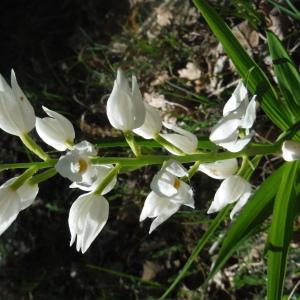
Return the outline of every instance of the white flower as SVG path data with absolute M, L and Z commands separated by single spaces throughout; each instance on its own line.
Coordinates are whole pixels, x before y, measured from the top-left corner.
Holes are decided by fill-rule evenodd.
M 21 210 L 25 209 L 32 204 L 38 192 L 38 185 L 36 184 L 32 185 L 26 182 L 19 188 L 16 191 L 9 187 L 17 178 L 17 177 L 10 179 L 3 184 L 0 188 L 0 235 L 9 227 L 16 218 Z
M 73 188 L 79 188 L 85 191 L 93 191 L 113 167 L 114 166 L 109 164 L 105 165 L 92 165 L 90 161 L 89 156 L 93 156 L 97 154 L 96 150 L 92 144 L 86 141 L 82 141 L 81 143 L 75 145 L 73 150 L 66 153 L 66 155 L 61 156 L 56 165 L 55 168 L 60 175 L 67 178 L 73 182 L 70 187 Z M 107 186 L 101 194 L 107 194 L 114 186 L 116 182 L 116 176 Z
M 141 93 L 139 89 L 137 81 L 135 76 L 132 76 L 132 90 L 130 90 L 128 82 L 122 70 L 118 69 L 117 75 L 112 92 L 107 102 L 107 114 L 109 121 L 113 127 L 119 129 L 123 131 L 129 131 L 138 128 L 143 125 L 145 118 L 146 112 L 144 104 Z
M 255 132 L 250 132 L 250 128 L 252 127 L 254 122 L 256 118 L 256 94 L 249 103 L 246 87 L 240 81 L 233 94 L 224 107 L 223 112 L 223 117 L 213 128 L 210 136 L 210 140 L 216 144 L 232 152 L 238 152 L 242 150 L 251 140 Z M 245 130 L 245 135 L 243 138 L 239 138 L 239 130 L 240 128 Z
M 199 167 L 199 171 L 200 171 L 213 178 L 218 179 L 224 179 L 231 176 L 235 174 L 238 169 L 238 162 L 236 158 L 231 159 L 223 160 L 222 160 L 210 163 L 202 163 Z
M 300 160 L 300 143 L 295 142 L 290 140 L 286 140 L 282 145 L 282 156 L 285 161 L 291 161 Z
M 151 188 L 152 190 L 146 199 L 140 217 L 140 222 L 147 218 L 155 218 L 150 227 L 149 233 L 150 233 L 171 216 L 178 211 L 181 205 L 185 205 L 194 208 L 193 192 L 190 186 L 178 178 L 188 175 L 186 169 L 178 162 L 174 160 L 168 160 L 163 167 L 154 177 L 151 183 Z
M 246 88 L 241 80 L 240 80 L 237 86 L 232 95 L 225 105 L 223 109 L 223 116 L 225 116 L 234 111 L 242 104 L 247 104 L 248 100 L 248 93 Z
M 71 122 L 66 118 L 62 115 L 43 106 L 43 109 L 49 117 L 43 118 L 43 119 L 36 117 L 36 129 L 38 134 L 43 141 L 54 148 L 59 151 L 63 151 L 67 149 L 69 144 L 73 144 L 74 139 L 75 137 L 75 133 L 74 128 Z
M 225 179 L 221 184 L 215 195 L 212 203 L 208 210 L 207 214 L 213 213 L 219 211 L 229 204 L 238 201 L 231 212 L 230 217 L 233 218 L 234 214 L 238 212 L 246 203 L 251 195 L 252 189 L 250 183 L 238 175 L 234 175 Z
M 82 251 L 80 252 L 85 253 L 105 225 L 107 221 L 109 212 L 109 204 L 107 200 L 102 196 L 91 193 L 87 193 L 82 195 L 78 197 L 72 205 L 70 209 L 68 221 L 71 235 L 70 247 L 75 241 L 77 236 L 76 247 L 77 251 Z
M 177 133 L 166 133 L 160 134 L 163 138 L 184 152 L 184 153 L 191 154 L 195 153 L 197 150 L 198 144 L 198 140 L 196 136 L 192 133 L 177 126 L 176 125 L 163 122 L 164 127 L 168 129 L 172 130 Z M 165 148 L 170 152 L 173 154 L 177 155 L 180 153 L 178 153 L 171 148 L 166 146 Z
M 29 132 L 34 128 L 35 124 L 35 115 L 34 110 L 32 106 L 23 92 L 19 86 L 16 79 L 14 71 L 12 69 L 11 74 L 11 88 L 7 83 L 4 78 L 0 75 L 0 128 L 10 134 L 20 136 Z
M 146 111 L 146 115 L 145 120 L 142 126 L 133 130 L 133 132 L 140 136 L 141 136 L 146 139 L 153 139 L 160 131 L 162 127 L 162 120 L 158 111 L 158 110 L 146 103 L 144 103 L 145 105 Z

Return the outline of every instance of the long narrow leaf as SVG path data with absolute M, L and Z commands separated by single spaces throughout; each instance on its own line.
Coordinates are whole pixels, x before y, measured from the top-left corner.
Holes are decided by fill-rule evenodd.
M 268 43 L 270 51 L 274 66 L 274 70 L 281 90 L 284 97 L 288 105 L 292 108 L 296 108 L 297 116 L 299 118 L 300 92 L 300 75 L 297 69 L 289 55 L 276 35 L 272 32 L 268 31 L 267 33 Z
M 282 175 L 282 177 L 276 197 L 274 207 L 271 226 L 268 238 L 268 294 L 268 300 L 280 300 L 283 292 L 283 285 L 285 274 L 287 254 L 290 240 L 293 230 L 293 223 L 297 206 L 296 199 L 295 185 L 297 178 L 299 164 L 298 161 L 284 164 L 284 169 Z
M 277 96 L 267 77 L 259 67 L 243 48 L 224 21 L 221 18 L 209 4 L 206 0 L 192 0 L 206 21 L 217 38 L 222 44 L 229 57 L 230 57 L 241 77 L 246 81 L 251 92 L 257 94 L 260 99 L 262 108 L 275 125 L 284 130 L 291 126 L 295 117 L 291 117 L 290 113 L 284 103 L 279 101 Z

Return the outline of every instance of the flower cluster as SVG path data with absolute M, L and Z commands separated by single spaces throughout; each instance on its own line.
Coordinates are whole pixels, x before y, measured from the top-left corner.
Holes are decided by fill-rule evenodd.
M 256 94 L 249 103 L 247 90 L 241 80 L 233 93 L 231 97 L 225 105 L 223 109 L 223 116 L 220 120 L 213 128 L 210 136 L 210 140 L 220 146 L 226 149 L 231 152 L 238 152 L 242 150 L 251 140 L 254 134 L 254 132 L 250 130 L 256 118 Z
M 76 250 L 85 253 L 105 225 L 109 216 L 109 202 L 104 196 L 114 188 L 117 182 L 117 176 L 122 167 L 122 163 L 108 164 L 97 164 L 91 159 L 97 155 L 97 149 L 87 140 L 75 144 L 75 131 L 71 122 L 64 116 L 43 106 L 43 109 L 48 116 L 43 118 L 36 117 L 33 108 L 17 83 L 13 70 L 11 76 L 11 87 L 0 75 L 0 128 L 10 134 L 18 136 L 30 150 L 46 162 L 51 161 L 50 156 L 36 144 L 29 134 L 35 128 L 38 135 L 46 144 L 60 152 L 64 152 L 55 163 L 54 167 L 35 175 L 40 170 L 34 164 L 19 176 L 10 179 L 0 186 L 0 235 L 8 228 L 22 210 L 26 209 L 34 202 L 39 190 L 38 184 L 58 173 L 71 181 L 70 188 L 76 188 L 85 191 L 71 205 L 68 221 L 71 234 L 70 246 L 76 242 Z M 237 158 L 208 162 L 197 162 L 189 171 L 181 164 L 179 156 L 183 158 L 189 155 L 193 156 L 198 153 L 198 139 L 194 134 L 173 124 L 163 122 L 159 112 L 155 108 L 144 102 L 135 76 L 133 76 L 131 89 L 122 69 L 119 69 L 112 91 L 107 102 L 107 117 L 112 126 L 122 131 L 134 154 L 138 157 L 142 154 L 134 139 L 134 133 L 146 139 L 154 139 L 174 156 L 170 159 L 166 158 L 162 167 L 153 178 L 150 185 L 151 190 L 145 201 L 140 217 L 141 222 L 148 218 L 153 219 L 149 232 L 150 233 L 184 206 L 194 209 L 194 193 L 187 181 L 193 174 L 193 169 L 198 170 L 215 179 L 223 180 L 208 210 L 209 214 L 219 211 L 229 204 L 236 203 L 230 214 L 231 219 L 245 205 L 252 193 L 252 188 L 249 182 L 241 176 Z M 247 88 L 240 81 L 233 94 L 224 107 L 222 119 L 212 128 L 210 140 L 230 152 L 239 152 L 247 146 L 254 134 L 251 130 L 256 117 L 256 95 L 249 102 Z M 282 146 L 282 155 L 285 160 L 292 161 L 300 158 L 300 144 L 292 141 L 285 141 Z M 167 130 L 162 132 L 163 127 Z

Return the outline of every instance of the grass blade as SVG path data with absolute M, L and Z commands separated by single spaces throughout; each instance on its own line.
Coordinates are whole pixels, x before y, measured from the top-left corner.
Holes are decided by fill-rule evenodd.
M 292 125 L 293 121 L 288 109 L 283 102 L 280 102 L 277 95 L 264 72 L 259 67 L 243 48 L 224 21 L 222 19 L 208 3 L 206 0 L 192 0 L 219 41 L 221 42 L 226 52 L 234 64 L 241 77 L 247 82 L 249 90 L 254 94 L 257 94 L 260 100 L 261 106 L 265 112 L 275 125 L 284 130 L 288 128 Z
M 287 104 L 291 110 L 296 110 L 298 113 L 296 122 L 299 118 L 300 92 L 300 75 L 297 69 L 289 55 L 276 35 L 272 32 L 268 31 L 267 33 L 268 43 L 270 51 L 274 66 L 274 70 L 281 90 Z
M 297 200 L 295 190 L 295 181 L 296 183 L 299 164 L 298 162 L 285 163 L 282 177 L 276 197 L 274 206 L 271 226 L 268 237 L 268 277 L 267 300 L 280 300 L 283 292 L 283 285 L 285 274 L 287 256 L 289 244 L 293 230 L 293 223 L 297 206 Z

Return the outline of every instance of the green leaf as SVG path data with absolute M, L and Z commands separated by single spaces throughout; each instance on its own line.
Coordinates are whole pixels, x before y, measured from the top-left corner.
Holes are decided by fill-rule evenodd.
M 285 13 L 290 16 L 300 21 L 300 14 L 298 10 L 296 10 L 290 1 L 286 1 L 290 7 L 292 9 L 289 9 L 278 3 L 272 0 L 268 0 L 268 2 L 272 3 L 275 7 L 284 13 Z
M 284 130 L 285 130 L 291 126 L 295 117 L 291 116 L 287 106 L 282 102 L 280 102 L 277 95 L 265 74 L 243 48 L 224 21 L 221 18 L 209 4 L 206 0 L 192 0 L 206 21 L 217 38 L 222 44 L 226 52 L 234 64 L 237 70 L 246 83 L 248 88 L 253 94 L 257 94 L 261 104 L 261 106 L 265 112 L 275 125 Z M 298 136 L 298 140 L 300 140 L 300 136 Z
M 270 231 L 268 237 L 268 286 L 267 290 L 268 300 L 280 300 L 283 293 L 283 285 L 285 274 L 287 256 L 289 244 L 293 230 L 293 223 L 297 206 L 297 201 L 295 189 L 295 185 L 298 173 L 299 162 L 291 162 L 285 164 L 284 167 L 281 180 L 275 201 Z
M 265 180 L 255 193 L 249 200 L 234 223 L 232 225 L 224 237 L 220 251 L 216 261 L 215 260 L 214 266 L 209 275 L 208 281 L 213 275 L 221 269 L 229 258 L 250 235 L 254 233 L 267 217 L 271 214 L 272 210 L 273 200 L 276 194 L 276 188 L 279 185 L 283 171 L 283 167 L 281 167 Z
M 299 117 L 295 121 L 299 120 L 300 114 L 299 110 L 300 100 L 300 75 L 297 69 L 292 60 L 279 39 L 273 32 L 268 31 L 267 33 L 268 43 L 270 51 L 274 66 L 274 70 L 279 84 L 279 86 L 287 104 L 290 108 L 290 110 L 296 110 L 297 117 Z

